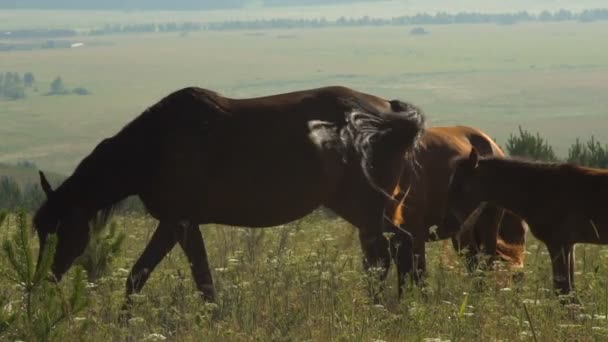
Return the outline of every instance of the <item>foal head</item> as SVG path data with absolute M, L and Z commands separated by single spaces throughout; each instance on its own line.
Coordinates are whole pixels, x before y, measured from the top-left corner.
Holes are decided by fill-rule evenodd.
M 468 157 L 460 158 L 456 158 L 453 162 L 453 172 L 449 183 L 446 210 L 445 214 L 451 214 L 455 216 L 461 224 L 478 208 L 480 203 L 484 202 L 485 196 L 485 192 L 480 179 L 482 170 L 479 166 L 479 155 L 476 149 L 473 147 Z
M 51 270 L 58 281 L 63 275 L 69 268 L 77 257 L 82 254 L 89 240 L 89 220 L 90 216 L 82 206 L 78 203 L 70 203 L 65 199 L 67 198 L 63 192 L 53 190 L 43 173 L 39 171 L 41 186 L 47 197 L 45 203 L 39 208 L 34 217 L 34 227 L 38 235 L 40 245 L 39 262 L 43 250 L 46 246 L 49 234 L 57 234 L 57 245 Z

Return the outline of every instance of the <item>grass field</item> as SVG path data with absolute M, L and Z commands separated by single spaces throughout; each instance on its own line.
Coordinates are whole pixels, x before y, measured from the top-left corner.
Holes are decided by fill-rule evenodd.
M 147 107 L 177 88 L 194 85 L 211 88 L 233 97 L 253 96 L 326 85 L 341 84 L 389 98 L 398 98 L 416 103 L 426 110 L 430 123 L 435 125 L 466 124 L 481 127 L 503 144 L 510 133 L 520 125 L 545 135 L 563 156 L 575 138 L 593 135 L 602 141 L 608 141 L 608 97 L 608 47 L 600 42 L 608 41 L 608 23 L 558 23 L 505 26 L 478 25 L 426 26 L 432 34 L 425 36 L 411 36 L 407 27 L 356 28 L 245 32 L 196 32 L 183 37 L 175 34 L 123 35 L 78 38 L 86 44 L 82 48 L 26 51 L 1 53 L 1 70 L 35 73 L 40 93 L 31 95 L 24 101 L 0 101 L 0 162 L 13 162 L 23 159 L 32 160 L 44 168 L 67 173 L 100 139 L 113 133 Z M 42 96 L 51 80 L 60 75 L 69 87 L 84 86 L 93 92 L 88 96 Z
M 164 338 L 177 341 L 525 341 L 568 341 L 605 341 L 608 337 L 608 249 L 595 246 L 581 246 L 577 249 L 576 280 L 578 294 L 584 305 L 562 305 L 552 293 L 549 257 L 544 246 L 529 240 L 526 263 L 522 281 L 512 281 L 516 272 L 503 269 L 494 272 L 466 274 L 461 263 L 450 248 L 442 249 L 440 243 L 432 243 L 428 249 L 429 275 L 425 289 L 409 289 L 401 302 L 397 301 L 394 273 L 389 276 L 381 304 L 371 303 L 367 289 L 379 286 L 361 271 L 361 256 L 356 231 L 340 220 L 323 220 L 313 216 L 286 226 L 262 230 L 209 226 L 203 228 L 218 295 L 217 305 L 203 304 L 196 293 L 184 255 L 177 247 L 157 268 L 141 294 L 134 297 L 135 304 L 128 324 L 121 323 L 118 310 L 123 302 L 126 276 L 155 227 L 155 221 L 141 217 L 116 217 L 120 230 L 127 233 L 125 248 L 113 261 L 111 272 L 86 288 L 86 304 L 83 310 L 75 313 L 53 330 L 52 340 L 74 341 L 83 340 L 160 340 Z M 0 317 L 19 312 L 20 318 L 1 335 L 10 340 L 26 340 L 35 334 L 23 319 L 19 287 L 6 279 L 12 273 L 4 256 L 0 261 L 3 277 L 0 283 L 0 297 L 5 296 L 12 300 L 0 310 Z M 5 239 L 15 228 L 14 216 L 7 227 L 2 227 L 0 238 Z M 64 296 L 69 296 L 72 271 L 62 282 Z M 39 316 L 51 311 L 38 305 L 34 312 Z

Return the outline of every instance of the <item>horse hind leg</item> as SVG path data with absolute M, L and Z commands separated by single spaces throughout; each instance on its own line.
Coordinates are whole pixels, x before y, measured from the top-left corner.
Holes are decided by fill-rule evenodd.
M 193 277 L 195 281 L 198 291 L 200 292 L 203 299 L 208 302 L 215 302 L 216 296 L 211 273 L 209 267 L 208 258 L 202 234 L 198 226 L 199 225 L 191 224 L 184 225 L 179 225 L 182 227 L 178 241 L 188 259 Z
M 568 295 L 572 290 L 571 268 L 573 267 L 573 263 L 571 263 L 573 246 L 570 244 L 559 243 L 561 244 L 547 243 L 547 248 L 549 252 L 551 259 L 553 275 L 554 288 L 558 293 L 560 295 Z

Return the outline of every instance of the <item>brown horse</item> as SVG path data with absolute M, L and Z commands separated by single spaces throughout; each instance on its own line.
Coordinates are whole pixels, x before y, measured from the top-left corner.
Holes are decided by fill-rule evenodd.
M 492 205 L 483 207 L 479 217 L 471 229 L 460 230 L 464 213 L 448 213 L 448 219 L 444 221 L 444 214 L 446 209 L 449 180 L 453 170 L 451 160 L 456 157 L 467 156 L 473 146 L 483 155 L 503 158 L 504 154 L 498 145 L 480 129 L 464 126 L 455 126 L 451 127 L 433 127 L 427 128 L 421 138 L 416 155 L 417 167 L 405 169 L 400 180 L 400 190 L 408 195 L 395 222 L 401 223 L 401 227 L 413 235 L 414 241 L 414 251 L 418 272 L 426 272 L 425 242 L 451 238 L 454 246 L 459 251 L 466 248 L 467 264 L 472 269 L 477 263 L 476 257 L 480 252 L 492 258 L 497 256 L 514 265 L 522 266 L 524 257 L 524 243 L 526 228 L 525 223 L 518 217 L 507 211 Z M 469 211 L 479 207 L 480 202 L 473 198 L 461 199 L 461 205 Z M 437 227 L 432 232 L 429 228 L 433 226 Z
M 574 287 L 574 261 L 573 244 L 579 243 L 608 244 L 608 212 L 604 203 L 608 193 L 608 170 L 587 168 L 570 164 L 548 163 L 539 163 L 497 158 L 480 158 L 476 150 L 472 149 L 469 157 L 461 158 L 457 160 L 449 191 L 449 209 L 458 211 L 461 200 L 471 200 L 484 201 L 507 208 L 526 220 L 533 235 L 546 245 L 551 257 L 555 289 L 562 294 L 569 294 Z
M 53 191 L 41 172 L 41 182 L 48 198 L 35 214 L 34 223 L 42 250 L 49 234 L 57 234 L 58 244 L 52 267 L 55 277 L 59 280 L 84 249 L 89 239 L 88 222 L 98 216 L 106 217 L 113 205 L 130 195 L 138 195 L 150 213 L 160 224 L 127 278 L 127 295 L 140 291 L 152 271 L 176 243 L 180 244 L 189 260 L 198 289 L 206 299 L 214 300 L 215 293 L 204 244 L 198 225 L 212 223 L 250 227 L 265 227 L 279 225 L 300 218 L 323 204 L 358 228 L 366 267 L 381 265 L 387 271 L 390 264 L 387 242 L 382 234 L 385 228 L 384 209 L 405 165 L 403 155 L 412 153 L 424 125 L 424 117 L 416 107 L 396 100 L 390 101 L 342 87 L 329 87 L 251 99 L 231 99 L 205 89 L 187 88 L 172 93 L 142 113 L 113 137 L 103 140 L 78 166 L 72 175 Z M 405 238 L 411 252 L 411 240 Z M 405 258 L 411 267 L 413 258 Z

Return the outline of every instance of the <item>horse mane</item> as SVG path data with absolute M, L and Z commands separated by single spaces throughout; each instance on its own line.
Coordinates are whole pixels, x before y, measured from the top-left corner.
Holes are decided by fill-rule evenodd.
M 508 157 L 504 157 L 488 155 L 479 155 L 479 162 L 491 165 L 511 166 L 518 169 L 541 170 L 583 170 L 583 168 L 575 164 L 569 163 L 550 162 L 534 160 L 519 156 Z M 457 156 L 452 159 L 452 163 L 459 164 L 469 159 L 469 156 Z
M 424 125 L 424 114 L 417 108 L 410 105 L 401 107 L 405 110 L 397 113 L 398 117 L 390 119 L 382 116 L 378 110 L 357 99 L 346 99 L 345 102 L 351 105 L 352 110 L 346 115 L 346 123 L 344 128 L 341 132 L 341 139 L 344 145 L 352 147 L 356 153 L 361 159 L 361 166 L 365 177 L 373 188 L 383 194 L 389 199 L 393 199 L 393 196 L 383 189 L 378 180 L 373 174 L 375 169 L 378 169 L 376 159 L 377 155 L 376 150 L 379 150 L 378 145 L 393 134 L 401 132 L 395 132 L 399 128 L 395 128 L 395 120 L 402 120 L 413 126 L 415 133 L 412 138 L 412 145 L 406 152 L 406 160 L 411 163 L 416 163 L 414 153 L 418 148 L 419 139 L 423 131 Z

